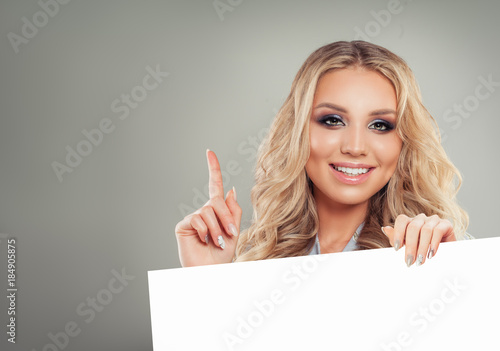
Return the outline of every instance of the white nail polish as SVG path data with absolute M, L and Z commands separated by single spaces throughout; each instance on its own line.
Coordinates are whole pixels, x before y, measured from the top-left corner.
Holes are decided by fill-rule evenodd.
M 428 259 L 431 259 L 432 258 L 434 254 L 434 250 L 432 249 L 431 249 L 428 254 Z
M 236 229 L 235 225 L 231 224 L 229 224 L 229 231 L 232 235 L 236 237 L 237 235 L 238 237 L 237 227 Z
M 416 265 L 419 266 L 422 264 L 423 260 L 423 255 L 419 254 L 417 258 L 417 260 Z
M 205 237 L 205 241 L 207 245 L 209 242 L 209 238 L 208 233 Z
M 396 239 L 394 247 L 396 251 L 398 251 L 400 247 L 400 242 L 401 241 L 397 240 Z
M 224 240 L 222 236 L 218 236 L 218 243 L 222 250 L 223 249 L 225 248 L 225 244 Z

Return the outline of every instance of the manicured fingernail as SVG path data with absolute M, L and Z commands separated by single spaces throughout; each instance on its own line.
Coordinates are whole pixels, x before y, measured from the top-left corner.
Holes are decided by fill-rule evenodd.
M 399 250 L 401 245 L 399 240 L 396 240 L 394 244 L 394 247 L 397 252 Z
M 416 265 L 419 266 L 422 264 L 423 260 L 423 255 L 419 254 L 417 258 Z
M 232 235 L 236 237 L 237 236 L 238 236 L 237 228 L 236 228 L 234 224 L 230 223 L 232 224 L 229 224 L 229 230 Z
M 432 258 L 434 254 L 434 250 L 432 249 L 431 249 L 428 254 L 428 259 L 431 259 Z
M 209 242 L 209 238 L 208 233 L 205 237 L 205 241 L 207 245 Z
M 233 191 L 234 199 L 236 202 L 237 198 L 236 191 L 234 186 L 233 187 Z
M 224 240 L 222 236 L 218 236 L 218 243 L 222 250 L 223 249 L 225 248 L 225 244 Z
M 413 257 L 412 255 L 408 255 L 406 261 L 407 266 L 410 267 L 413 261 Z

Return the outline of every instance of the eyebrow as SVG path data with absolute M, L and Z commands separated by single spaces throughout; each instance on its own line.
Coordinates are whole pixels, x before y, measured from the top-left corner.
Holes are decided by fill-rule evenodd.
M 348 111 L 344 108 L 340 106 L 334 104 L 328 103 L 319 103 L 315 108 L 315 109 L 323 107 L 325 107 L 338 111 L 342 113 L 348 113 Z M 378 109 L 380 110 L 375 110 L 369 113 L 370 116 L 375 116 L 391 114 L 397 115 L 396 111 L 392 109 Z

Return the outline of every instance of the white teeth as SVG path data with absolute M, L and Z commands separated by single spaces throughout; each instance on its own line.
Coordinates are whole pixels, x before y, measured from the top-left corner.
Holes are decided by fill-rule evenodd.
M 347 175 L 350 176 L 356 176 L 360 174 L 364 174 L 368 172 L 370 170 L 367 168 L 356 168 L 340 167 L 334 166 L 334 168 L 338 171 L 342 172 Z

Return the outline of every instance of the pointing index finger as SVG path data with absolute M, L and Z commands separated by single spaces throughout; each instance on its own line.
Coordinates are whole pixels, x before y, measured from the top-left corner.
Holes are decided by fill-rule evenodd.
M 206 153 L 207 157 L 207 161 L 209 170 L 209 195 L 211 199 L 218 196 L 224 199 L 224 192 L 223 185 L 222 176 L 219 163 L 217 157 L 213 151 L 207 149 Z

